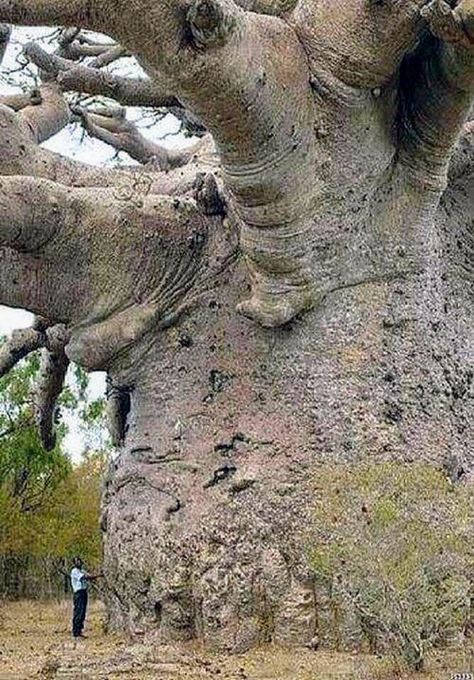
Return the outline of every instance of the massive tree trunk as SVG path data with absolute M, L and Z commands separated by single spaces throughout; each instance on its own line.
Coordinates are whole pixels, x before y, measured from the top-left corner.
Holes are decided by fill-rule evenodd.
M 90 368 L 108 370 L 111 421 L 120 452 L 106 485 L 102 520 L 111 625 L 135 631 L 158 630 L 163 639 L 203 638 L 209 645 L 236 651 L 266 640 L 300 644 L 327 637 L 324 598 L 315 586 L 309 560 L 314 482 L 322 462 L 393 459 L 441 464 L 453 456 L 468 470 L 473 437 L 473 231 L 472 124 L 467 123 L 473 92 L 474 3 L 367 1 L 233 2 L 229 0 L 142 2 L 132 18 L 126 3 L 63 2 L 59 0 L 0 0 L 0 20 L 24 23 L 59 23 L 107 31 L 140 59 L 152 77 L 148 85 L 101 78 L 102 72 L 30 49 L 30 54 L 56 81 L 45 85 L 41 105 L 3 108 L 2 177 L 0 301 L 28 308 L 47 319 L 35 332 L 35 342 L 54 354 L 59 322 L 68 357 Z M 112 86 L 121 101 L 172 107 L 197 129 L 211 132 L 190 154 L 170 155 L 145 143 L 121 117 L 81 112 L 87 131 L 150 164 L 143 175 L 133 170 L 99 171 L 54 156 L 36 145 L 65 125 L 61 88 L 109 94 Z M 9 356 L 22 354 L 20 338 Z
M 383 217 L 368 243 L 354 243 L 354 234 L 341 223 L 326 228 L 317 257 L 319 271 L 331 268 L 325 277 L 327 295 L 318 309 L 282 328 L 266 330 L 245 321 L 233 312 L 247 285 L 246 272 L 238 265 L 228 277 L 233 286 L 208 292 L 199 308 L 163 333 L 136 372 L 125 445 L 107 487 L 104 507 L 106 566 L 114 581 L 112 621 L 136 630 L 158 627 L 167 640 L 201 636 L 210 644 L 238 651 L 267 638 L 282 643 L 309 643 L 315 636 L 332 637 L 323 625 L 325 616 L 309 565 L 314 488 L 321 462 L 404 460 L 442 464 L 454 456 L 460 468 L 472 466 L 473 417 L 472 364 L 472 279 L 458 258 L 469 257 L 468 229 L 472 229 L 472 186 L 459 186 L 445 195 L 436 225 L 419 215 L 420 196 L 412 195 L 402 223 L 405 235 L 395 233 L 395 220 Z M 382 262 L 353 270 L 360 248 Z M 340 282 L 344 274 L 354 280 Z

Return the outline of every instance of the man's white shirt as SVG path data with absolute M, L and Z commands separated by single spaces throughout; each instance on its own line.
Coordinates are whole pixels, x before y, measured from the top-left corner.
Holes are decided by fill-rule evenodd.
M 70 573 L 72 589 L 74 593 L 83 590 L 87 590 L 87 581 L 85 572 L 75 566 Z

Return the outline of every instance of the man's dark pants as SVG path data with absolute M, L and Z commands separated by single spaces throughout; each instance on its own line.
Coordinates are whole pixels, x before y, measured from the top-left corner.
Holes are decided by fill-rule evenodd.
M 86 589 L 82 589 L 74 593 L 73 600 L 74 605 L 73 620 L 73 636 L 77 637 L 81 635 L 83 630 L 86 614 L 88 599 L 88 594 Z

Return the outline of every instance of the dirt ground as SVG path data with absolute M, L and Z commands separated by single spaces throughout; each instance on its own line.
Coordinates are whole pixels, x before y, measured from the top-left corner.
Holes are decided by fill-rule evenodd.
M 454 673 L 469 672 L 472 660 L 462 651 L 433 655 L 429 660 L 425 674 L 400 675 L 390 660 L 373 657 L 302 650 L 285 650 L 269 647 L 244 655 L 231 657 L 209 654 L 195 644 L 164 646 L 144 641 L 139 642 L 117 635 L 106 635 L 103 631 L 104 612 L 101 603 L 93 603 L 89 612 L 86 640 L 75 642 L 70 638 L 69 627 L 71 608 L 69 603 L 53 604 L 24 601 L 13 603 L 0 603 L 0 680 L 50 679 L 87 680 L 357 680 L 394 680 L 399 677 L 408 680 L 450 680 Z

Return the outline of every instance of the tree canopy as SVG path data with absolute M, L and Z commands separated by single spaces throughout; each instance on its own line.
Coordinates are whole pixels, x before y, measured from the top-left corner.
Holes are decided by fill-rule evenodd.
M 81 369 L 76 369 L 76 375 L 71 377 L 71 382 L 61 393 L 54 415 L 57 425 L 57 437 L 54 448 L 48 451 L 42 444 L 35 424 L 36 383 L 40 369 L 40 358 L 36 352 L 21 362 L 6 376 L 0 379 L 0 554 L 55 558 L 68 558 L 77 553 L 82 553 L 94 561 L 100 560 L 101 550 L 99 524 L 99 511 L 101 483 L 110 458 L 109 449 L 84 451 L 80 460 L 73 462 L 64 446 L 64 439 L 68 426 L 68 416 L 77 411 L 85 427 L 103 427 L 103 400 L 89 400 L 87 393 L 87 378 Z

